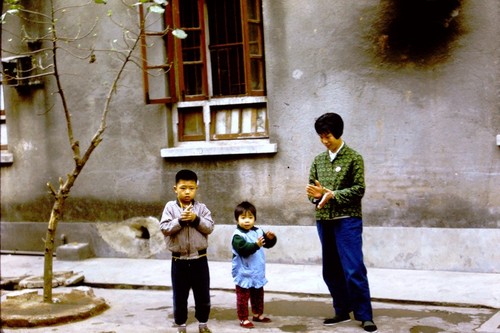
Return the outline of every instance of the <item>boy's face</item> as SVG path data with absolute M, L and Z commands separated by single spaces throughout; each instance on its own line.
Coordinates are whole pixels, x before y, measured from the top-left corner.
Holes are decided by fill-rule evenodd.
M 246 230 L 250 230 L 254 225 L 255 221 L 255 217 L 254 216 L 250 211 L 246 211 L 238 217 L 238 225 L 242 228 Z
M 335 138 L 333 134 L 329 133 L 324 133 L 319 135 L 321 141 L 324 146 L 329 150 L 334 153 L 339 149 L 342 143 L 342 139 L 340 138 Z
M 196 182 L 193 180 L 179 180 L 175 187 L 174 185 L 174 190 L 177 196 L 177 198 L 182 205 L 189 205 L 195 197 L 196 193 L 198 187 Z

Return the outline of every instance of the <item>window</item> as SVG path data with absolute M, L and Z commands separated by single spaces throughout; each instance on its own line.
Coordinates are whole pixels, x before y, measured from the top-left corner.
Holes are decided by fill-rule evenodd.
M 1 138 L 0 147 L 0 160 L 2 164 L 7 163 L 13 163 L 13 155 L 9 152 L 8 147 L 7 127 L 6 118 L 6 114 L 4 106 L 3 80 L 1 73 L 0 76 L 0 134 Z
M 211 110 L 212 121 L 211 122 L 212 127 L 211 131 L 212 135 L 212 140 L 217 140 L 222 139 L 267 137 L 267 124 L 265 104 L 253 104 L 226 106 L 214 106 Z
M 141 6 L 142 47 L 145 99 L 147 103 L 165 103 L 171 106 L 172 114 L 168 128 L 172 128 L 174 133 L 172 140 L 175 147 L 198 144 L 216 146 L 227 140 L 240 140 L 265 139 L 269 137 L 265 77 L 265 67 L 261 0 L 171 0 L 166 7 L 164 20 L 147 13 Z M 176 38 L 170 33 L 172 29 L 182 29 L 188 36 L 183 39 Z
M 205 139 L 205 127 L 203 121 L 203 107 L 189 107 L 181 109 L 182 116 L 179 117 L 180 121 L 179 126 L 179 141 L 199 141 Z

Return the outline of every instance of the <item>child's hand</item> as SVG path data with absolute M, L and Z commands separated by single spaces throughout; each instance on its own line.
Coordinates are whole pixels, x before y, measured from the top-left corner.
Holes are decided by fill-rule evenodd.
M 191 211 L 192 207 L 192 204 L 188 205 L 181 214 L 181 218 L 180 219 L 184 222 L 191 222 L 195 220 L 196 219 L 196 215 L 195 213 Z
M 271 240 L 275 238 L 275 234 L 273 232 L 269 231 L 266 232 L 266 237 Z
M 197 215 L 193 212 L 189 211 L 185 211 L 181 214 L 181 218 L 180 219 L 184 222 L 191 222 L 195 220 Z
M 262 235 L 261 237 L 259 237 L 256 243 L 259 247 L 262 247 L 265 243 L 265 239 Z

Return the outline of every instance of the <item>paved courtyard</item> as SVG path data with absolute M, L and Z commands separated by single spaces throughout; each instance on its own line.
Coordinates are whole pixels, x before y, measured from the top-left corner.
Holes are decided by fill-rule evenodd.
M 101 314 L 82 321 L 56 326 L 18 329 L 10 328 L 3 328 L 3 333 L 21 333 L 25 332 L 36 333 L 58 332 L 65 333 L 156 333 L 177 332 L 173 325 L 172 302 L 172 290 L 108 289 L 93 288 L 96 296 L 103 297 L 111 307 Z M 212 294 L 212 310 L 209 325 L 214 333 L 221 332 L 329 332 L 348 333 L 363 332 L 357 321 L 352 321 L 332 327 L 322 326 L 322 320 L 332 314 L 329 297 L 292 295 L 266 292 L 265 312 L 273 319 L 273 323 L 265 324 L 256 323 L 256 328 L 252 330 L 243 329 L 239 327 L 235 311 L 235 294 L 229 291 L 214 290 Z M 412 333 L 465 332 L 500 332 L 498 328 L 484 326 L 499 311 L 486 308 L 422 305 L 387 302 L 373 302 L 375 320 L 381 332 L 393 333 L 408 332 Z M 197 332 L 197 325 L 194 319 L 194 309 L 191 308 L 187 332 Z M 67 288 L 56 288 L 53 293 L 63 292 Z M 190 306 L 195 303 L 190 298 Z
M 500 333 L 500 314 L 499 310 L 500 274 L 368 269 L 372 290 L 374 317 L 380 333 L 439 333 L 444 332 L 477 333 Z M 110 307 L 104 312 L 88 319 L 58 326 L 26 328 L 3 328 L 3 333 L 49 333 L 158 333 L 177 332 L 173 325 L 169 260 L 98 258 L 93 258 L 81 261 L 54 261 L 54 272 L 63 271 L 81 272 L 85 278 L 83 283 L 93 289 L 95 295 L 104 299 Z M 256 328 L 252 330 L 240 328 L 236 317 L 234 288 L 230 275 L 230 263 L 211 261 L 210 265 L 211 277 L 212 310 L 209 325 L 214 333 L 235 332 L 310 332 L 363 333 L 359 322 L 352 321 L 332 327 L 322 326 L 323 319 L 333 315 L 331 301 L 321 277 L 321 267 L 314 265 L 295 265 L 269 264 L 265 298 L 265 312 L 274 321 L 269 324 L 256 323 Z M 1 277 L 40 274 L 43 270 L 43 258 L 35 256 L 1 255 Z M 191 309 L 187 332 L 197 332 L 193 309 Z M 54 294 L 69 291 L 68 287 L 53 289 Z M 2 291 L 2 303 L 5 299 L 7 291 Z M 195 304 L 191 298 L 190 307 Z

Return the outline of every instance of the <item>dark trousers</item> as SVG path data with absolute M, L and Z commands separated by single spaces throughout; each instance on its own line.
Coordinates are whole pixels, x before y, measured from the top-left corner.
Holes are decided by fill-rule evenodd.
M 367 271 L 363 261 L 362 244 L 362 219 L 350 217 L 336 220 L 323 221 L 321 220 L 317 221 L 317 228 L 322 247 L 323 269 L 323 277 L 333 299 L 334 305 L 335 313 L 339 315 L 344 315 L 348 314 L 352 311 L 356 319 L 360 321 L 372 320 L 372 311 L 370 293 L 367 275 Z
M 200 322 L 205 324 L 208 320 L 211 306 L 210 299 L 210 280 L 207 256 L 196 259 L 186 260 L 172 258 L 171 273 L 173 292 L 174 318 L 176 325 L 181 325 L 186 323 L 188 315 L 188 299 L 190 290 L 192 289 L 195 302 L 195 318 Z
M 264 288 L 243 288 L 237 285 L 236 284 L 237 308 L 237 314 L 240 321 L 248 320 L 249 311 L 248 313 L 248 305 L 249 299 L 251 305 L 252 311 L 254 315 L 259 316 L 263 314 L 264 310 Z

